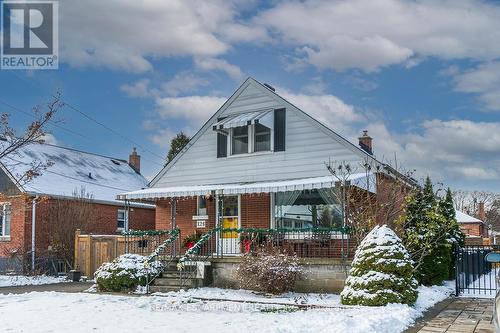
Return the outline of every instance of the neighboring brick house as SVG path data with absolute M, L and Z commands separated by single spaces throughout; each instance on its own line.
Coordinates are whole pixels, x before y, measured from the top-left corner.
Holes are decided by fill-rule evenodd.
M 488 234 L 486 226 L 483 220 L 476 218 L 465 213 L 460 211 L 456 210 L 456 219 L 459 224 L 461 229 L 466 237 L 466 243 L 474 244 L 481 243 L 483 238 L 487 238 Z
M 134 203 L 126 203 L 116 200 L 116 195 L 125 190 L 140 189 L 146 187 L 147 181 L 140 173 L 140 157 L 134 150 L 128 161 L 52 145 L 35 143 L 24 147 L 0 161 L 0 272 L 7 270 L 21 270 L 23 263 L 28 265 L 50 256 L 52 250 L 49 240 L 47 221 L 48 212 L 59 202 L 64 201 L 66 207 L 76 207 L 79 200 L 76 195 L 82 193 L 91 197 L 88 202 L 93 212 L 94 221 L 88 221 L 85 232 L 97 234 L 112 234 L 128 229 L 154 229 L 155 210 L 153 205 Z M 47 168 L 39 169 L 30 181 L 25 181 L 27 172 L 34 169 L 32 165 L 45 164 Z M 33 219 L 33 211 L 37 212 Z
M 352 186 L 372 195 L 379 200 L 388 200 L 388 193 L 394 188 L 395 178 L 402 179 L 409 187 L 415 184 L 414 180 L 404 176 L 375 158 L 372 151 L 372 140 L 366 132 L 359 138 L 359 146 L 353 144 L 280 96 L 269 86 L 248 78 L 238 89 L 192 138 L 186 146 L 149 184 L 150 188 L 121 194 L 119 198 L 123 200 L 156 204 L 156 229 L 180 228 L 182 237 L 193 234 L 197 231 L 206 232 L 217 225 L 226 228 L 251 228 L 308 229 L 312 227 L 342 225 L 343 209 L 336 198 L 332 197 L 331 190 L 339 185 L 339 180 L 330 173 L 325 164 L 329 162 L 346 162 L 353 168 L 345 180 Z M 217 235 L 217 244 L 233 244 L 232 249 L 239 249 L 237 233 L 230 235 Z M 387 211 L 378 213 L 386 216 L 386 221 L 397 217 Z M 306 234 L 293 239 L 297 243 L 310 236 Z

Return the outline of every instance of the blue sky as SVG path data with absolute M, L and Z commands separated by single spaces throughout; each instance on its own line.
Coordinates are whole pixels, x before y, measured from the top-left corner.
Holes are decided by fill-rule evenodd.
M 97 153 L 126 158 L 136 142 L 142 158 L 144 176 L 151 177 L 160 169 L 172 136 L 182 129 L 192 135 L 199 127 L 232 93 L 247 76 L 272 84 L 279 93 L 341 134 L 354 141 L 364 128 L 374 137 L 374 149 L 377 157 L 388 160 L 396 158 L 407 170 L 416 169 L 419 177 L 429 174 L 436 180 L 455 188 L 500 190 L 500 9 L 499 2 L 459 1 L 432 1 L 409 2 L 389 0 L 376 1 L 274 1 L 266 4 L 256 1 L 150 1 L 140 4 L 136 1 L 90 1 L 60 1 L 60 69 L 52 71 L 0 71 L 0 101 L 25 110 L 45 101 L 58 89 L 66 102 L 117 131 L 122 136 L 112 133 L 67 107 L 59 115 L 60 125 L 68 130 L 51 127 L 52 139 L 59 144 Z M 11 113 L 16 127 L 28 121 L 28 117 L 0 103 L 1 111 Z

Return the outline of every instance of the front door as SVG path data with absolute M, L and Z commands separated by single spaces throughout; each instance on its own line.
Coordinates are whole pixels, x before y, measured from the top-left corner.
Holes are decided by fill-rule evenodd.
M 235 195 L 233 196 L 225 196 L 221 198 L 222 202 L 222 211 L 220 212 L 222 217 L 221 222 L 221 226 L 225 229 L 236 229 L 240 228 L 240 196 Z M 222 232 L 220 235 L 223 254 L 226 255 L 235 255 L 240 254 L 239 235 L 237 232 Z

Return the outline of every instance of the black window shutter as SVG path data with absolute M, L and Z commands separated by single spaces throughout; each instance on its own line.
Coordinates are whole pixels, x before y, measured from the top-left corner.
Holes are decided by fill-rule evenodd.
M 285 151 L 286 123 L 286 111 L 283 107 L 283 109 L 278 109 L 274 110 L 274 151 Z
M 227 136 L 223 134 L 219 133 L 217 133 L 217 158 L 226 157 L 227 157 Z M 222 118 L 218 118 L 218 122 L 219 121 L 225 118 L 224 117 Z

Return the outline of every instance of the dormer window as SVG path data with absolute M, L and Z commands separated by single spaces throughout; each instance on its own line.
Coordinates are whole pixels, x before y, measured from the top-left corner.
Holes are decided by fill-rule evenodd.
M 249 126 L 240 126 L 238 127 L 232 128 L 231 135 L 231 154 L 233 155 L 249 153 Z
M 213 126 L 213 130 L 217 132 L 217 157 L 226 157 L 229 155 L 240 155 L 266 152 L 281 151 L 285 151 L 285 109 L 270 110 L 256 111 L 239 114 L 229 115 L 225 117 L 219 118 Z
M 254 151 L 257 152 L 266 151 L 270 151 L 271 149 L 271 128 L 268 127 L 259 123 L 256 123 L 254 129 Z

